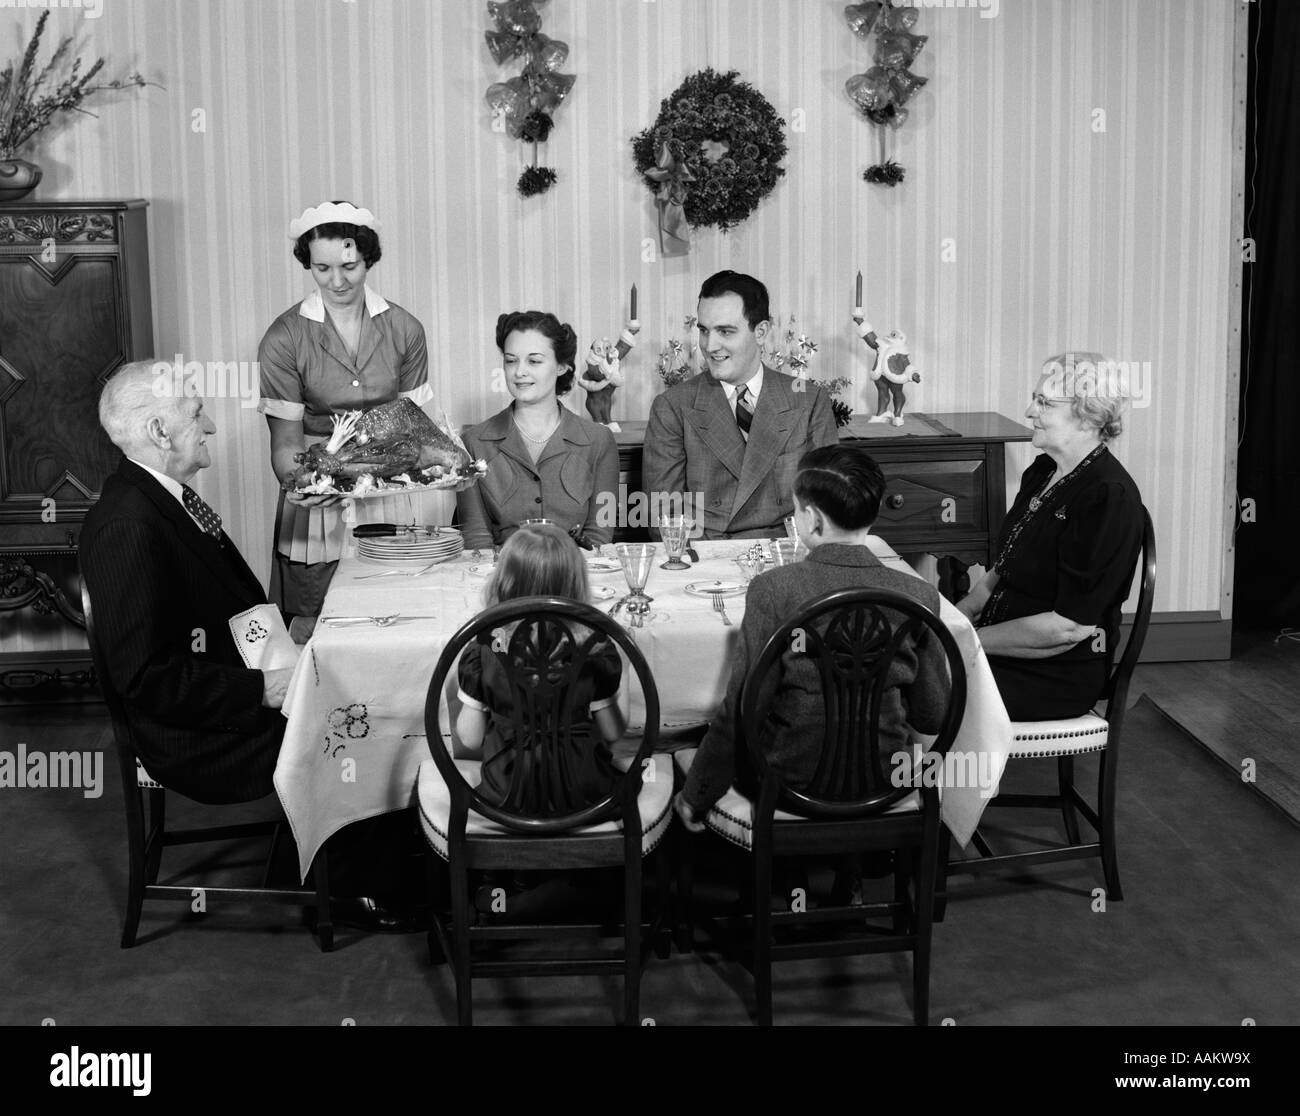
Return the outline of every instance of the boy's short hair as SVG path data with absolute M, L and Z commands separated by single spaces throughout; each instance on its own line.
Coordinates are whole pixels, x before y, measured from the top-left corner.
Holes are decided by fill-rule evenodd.
M 885 489 L 885 479 L 879 466 L 870 455 L 861 448 L 842 444 L 812 449 L 801 458 L 793 488 L 801 504 L 813 504 L 837 526 L 845 530 L 857 530 L 871 526 L 877 517 Z

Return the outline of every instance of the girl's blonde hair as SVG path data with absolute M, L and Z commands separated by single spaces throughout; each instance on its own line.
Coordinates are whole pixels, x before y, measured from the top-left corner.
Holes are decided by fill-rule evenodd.
M 497 565 L 485 588 L 485 600 L 488 607 L 507 600 L 531 596 L 559 596 L 586 603 L 589 596 L 587 567 L 580 550 L 572 538 L 555 525 L 523 525 L 507 540 L 499 555 Z

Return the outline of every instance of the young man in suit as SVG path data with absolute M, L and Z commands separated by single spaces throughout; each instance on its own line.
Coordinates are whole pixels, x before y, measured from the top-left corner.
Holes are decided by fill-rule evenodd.
M 783 520 L 793 512 L 792 486 L 799 459 L 806 451 L 839 443 L 829 395 L 814 381 L 765 370 L 761 360 L 762 345 L 771 326 L 766 286 L 751 276 L 725 270 L 710 277 L 701 288 L 697 312 L 700 347 L 705 357 L 708 372 L 666 389 L 652 404 L 643 451 L 643 482 L 653 506 L 671 506 L 667 498 L 681 498 L 705 539 L 784 536 Z
M 80 567 L 93 604 L 95 627 L 112 685 L 124 700 L 145 770 L 165 786 L 203 803 L 248 802 L 269 794 L 285 722 L 280 712 L 292 670 L 261 671 L 245 668 L 228 625 L 228 618 L 266 600 L 260 584 L 221 526 L 219 517 L 190 487 L 199 471 L 212 463 L 206 439 L 216 431 L 199 395 L 181 393 L 169 375 L 157 375 L 148 361 L 124 365 L 106 384 L 99 403 L 100 422 L 124 457 L 85 520 L 80 539 Z

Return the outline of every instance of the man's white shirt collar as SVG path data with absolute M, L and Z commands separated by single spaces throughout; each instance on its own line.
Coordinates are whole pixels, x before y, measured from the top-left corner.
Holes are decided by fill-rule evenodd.
M 764 367 L 760 361 L 758 370 L 750 380 L 742 385 L 735 385 L 727 383 L 722 384 L 729 403 L 734 412 L 736 396 L 741 386 L 748 388 L 751 403 L 755 403 L 760 393 L 763 379 Z
M 150 474 L 175 498 L 189 517 L 203 531 L 203 526 L 184 504 L 182 484 L 169 476 L 135 459 L 127 458 Z
M 321 291 L 317 289 L 304 298 L 299 309 L 300 316 L 319 323 L 325 322 L 325 307 Z M 365 304 L 370 317 L 374 317 L 388 310 L 389 305 L 382 295 L 365 285 L 364 290 Z
M 183 503 L 183 492 L 181 483 L 169 476 L 151 467 L 136 459 L 128 458 L 133 463 L 143 469 L 156 479 L 174 498 Z

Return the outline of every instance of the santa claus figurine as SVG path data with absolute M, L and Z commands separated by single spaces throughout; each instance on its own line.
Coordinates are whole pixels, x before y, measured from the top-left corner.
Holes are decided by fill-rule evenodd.
M 904 426 L 905 384 L 922 382 L 919 371 L 912 362 L 904 333 L 894 329 L 884 338 L 879 338 L 872 325 L 855 314 L 854 318 L 859 335 L 873 351 L 873 363 L 870 373 L 878 394 L 876 413 L 867 420 L 872 423 L 892 422 L 895 426 Z
M 586 409 L 593 420 L 606 426 L 616 434 L 622 429 L 611 418 L 613 397 L 616 389 L 625 382 L 620 363 L 636 344 L 636 335 L 639 331 L 639 322 L 628 322 L 616 345 L 606 338 L 593 342 L 586 360 L 586 365 L 577 381 L 586 391 Z

